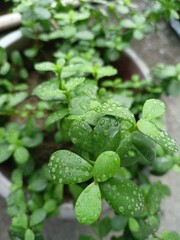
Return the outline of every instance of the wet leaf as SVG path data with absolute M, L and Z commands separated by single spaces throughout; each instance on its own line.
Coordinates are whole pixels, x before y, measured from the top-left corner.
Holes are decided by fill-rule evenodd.
M 153 183 L 150 188 L 145 199 L 147 206 L 148 212 L 152 215 L 158 212 L 160 207 L 161 202 L 163 198 L 170 195 L 170 191 L 168 187 L 159 182 L 155 182 L 157 183 Z
M 50 80 L 50 81 L 43 82 L 43 83 L 39 85 L 33 90 L 32 95 L 34 95 L 41 99 L 41 100 L 48 101 L 66 100 L 66 96 L 65 96 L 63 91 L 59 90 L 59 88 L 58 81 L 54 80 Z
M 104 115 L 108 115 L 112 116 L 117 117 L 120 119 L 126 120 L 130 122 L 130 123 L 134 125 L 135 124 L 135 120 L 133 115 L 128 108 L 120 106 L 116 103 L 105 103 L 103 104 L 98 106 L 93 109 L 95 111 L 100 114 Z
M 84 190 L 79 197 L 75 205 L 75 212 L 77 220 L 82 224 L 88 225 L 91 224 L 97 220 L 100 215 L 101 211 L 101 196 L 99 186 L 93 182 L 87 187 Z
M 113 117 L 109 116 L 103 116 L 103 117 L 99 119 L 99 120 L 94 128 L 93 133 L 93 146 L 94 154 L 96 158 L 104 151 L 115 151 L 119 145 L 120 139 L 121 130 L 120 125 L 117 119 Z
M 94 172 L 94 178 L 99 182 L 103 182 L 112 177 L 117 170 L 120 166 L 120 159 L 118 155 L 115 152 L 111 151 L 106 151 L 99 155 L 99 156 L 96 160 L 94 165 L 94 169 L 93 174 Z
M 56 67 L 56 65 L 50 62 L 43 62 L 35 64 L 35 69 L 38 71 L 51 71 L 55 72 L 56 70 L 55 65 Z
M 92 177 L 92 166 L 85 160 L 76 154 L 67 150 L 60 150 L 53 153 L 50 158 L 49 166 L 51 175 L 54 180 L 60 183 L 68 184 L 79 183 L 84 182 L 88 180 Z
M 146 164 L 152 162 L 156 157 L 156 150 L 154 141 L 153 141 L 148 137 L 142 133 L 137 131 L 132 133 L 132 140 L 133 148 L 136 152 L 138 154 L 139 158 L 137 157 L 140 161 L 142 163 Z
M 82 84 L 85 80 L 85 78 L 81 77 L 83 78 L 73 78 L 68 80 L 66 84 L 66 88 L 70 91 L 77 87 L 78 85 Z
M 48 126 L 62 119 L 67 115 L 68 115 L 68 110 L 66 109 L 62 109 L 58 110 L 49 115 L 45 123 L 46 125 L 47 126 Z
M 146 101 L 143 107 L 142 113 L 142 117 L 145 119 L 150 120 L 160 117 L 165 113 L 165 104 L 161 101 L 157 99 L 151 99 Z
M 140 119 L 137 123 L 137 126 L 140 131 L 146 135 L 151 138 L 164 148 L 167 151 L 171 154 L 172 154 L 177 151 L 177 146 L 175 140 L 170 137 L 165 131 L 161 130 L 160 130 L 152 123 L 144 119 Z
M 136 184 L 131 181 L 130 180 L 116 177 L 112 177 L 112 178 L 106 181 L 99 184 L 102 195 L 108 203 L 115 211 L 116 213 L 121 214 L 128 217 L 133 216 L 140 215 L 144 207 L 144 198 L 142 193 L 140 189 Z
M 89 124 L 84 121 L 80 120 L 76 120 L 71 124 L 70 131 L 70 136 L 73 143 L 82 149 L 88 152 L 93 152 L 93 131 Z
M 117 71 L 114 67 L 110 66 L 105 66 L 103 67 L 102 67 L 98 69 L 97 78 L 98 79 L 105 77 L 112 76 L 117 74 Z

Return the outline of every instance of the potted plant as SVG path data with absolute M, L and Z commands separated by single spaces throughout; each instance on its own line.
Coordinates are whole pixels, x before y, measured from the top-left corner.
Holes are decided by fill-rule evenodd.
M 159 17 L 162 10 L 167 15 L 178 9 L 177 1 L 173 1 L 172 8 L 161 3 L 162 7 L 146 11 L 145 13 L 135 12 L 135 6 L 129 1 L 116 1 L 111 3 L 99 0 L 74 2 L 70 1 L 54 1 L 48 0 L 43 2 L 29 1 L 14 1 L 14 11 L 21 12 L 23 24 L 22 31 L 25 36 L 31 39 L 31 47 L 25 48 L 23 54 L 13 50 L 8 61 L 5 50 L 1 49 L 1 122 L 3 126 L 0 130 L 0 161 L 4 162 L 10 158 L 15 160 L 8 165 L 13 170 L 11 192 L 7 200 L 8 208 L 12 221 L 9 232 L 10 239 L 44 239 L 41 233 L 44 220 L 58 211 L 58 205 L 62 203 L 65 195 L 67 200 L 73 196 L 75 201 L 75 212 L 77 220 L 82 224 L 94 224 L 95 231 L 100 239 L 112 229 L 120 231 L 119 236 L 110 239 L 168 239 L 172 237 L 179 239 L 178 235 L 173 232 L 165 232 L 161 238 L 155 235 L 159 227 L 159 212 L 161 199 L 169 194 L 169 189 L 159 182 L 151 184 L 146 174 L 149 170 L 162 174 L 168 171 L 175 163 L 179 163 L 179 158 L 175 156 L 169 158 L 166 153 L 173 155 L 177 149 L 175 142 L 166 132 L 161 129 L 160 117 L 164 114 L 165 106 L 160 100 L 156 99 L 161 93 L 161 89 L 152 82 L 140 81 L 139 76 L 132 76 L 130 81 L 122 81 L 121 66 L 116 67 L 118 62 L 120 52 L 126 48 L 133 37 L 140 39 L 146 31 L 151 29 L 154 20 Z M 102 198 L 106 200 L 115 212 L 113 219 L 107 217 L 95 223 L 100 217 L 102 205 Z M 94 236 L 81 236 L 81 239 L 94 239 Z

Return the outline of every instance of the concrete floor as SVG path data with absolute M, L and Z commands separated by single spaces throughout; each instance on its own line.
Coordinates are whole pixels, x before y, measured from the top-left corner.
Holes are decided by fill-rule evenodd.
M 148 36 L 143 40 L 138 42 L 133 42 L 133 47 L 146 63 L 150 67 L 154 66 L 156 63 L 161 62 L 171 64 L 175 63 L 180 62 L 180 39 L 178 39 L 174 33 L 167 24 L 163 23 L 159 25 L 157 33 L 152 34 Z M 162 207 L 163 215 L 161 226 L 161 231 L 166 229 L 171 230 L 177 230 L 180 234 L 180 189 L 178 186 L 180 182 L 180 174 L 175 173 L 171 171 L 161 179 L 164 183 L 170 186 L 172 193 L 171 197 L 167 198 L 163 203 Z M 62 220 L 58 218 L 47 221 L 45 228 L 46 240 L 74 240 L 78 239 L 79 233 L 83 233 L 85 231 L 89 232 L 90 228 L 85 228 L 81 226 L 75 221 Z M 180 97 L 175 99 L 171 97 L 164 99 L 166 103 L 167 109 L 167 116 L 166 120 L 167 122 L 168 130 L 171 134 L 177 141 L 180 146 L 180 143 Z M 0 240 L 8 240 L 7 230 L 8 226 L 9 220 L 8 216 L 6 215 L 5 204 L 4 200 L 0 197 Z

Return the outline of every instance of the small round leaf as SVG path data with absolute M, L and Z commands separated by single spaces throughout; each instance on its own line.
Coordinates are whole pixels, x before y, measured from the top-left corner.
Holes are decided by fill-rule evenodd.
M 94 175 L 95 179 L 99 182 L 103 182 L 112 177 L 117 170 L 120 166 L 120 159 L 117 153 L 116 153 L 112 151 L 107 151 L 100 154 L 95 163 L 94 168 Z
M 34 240 L 35 238 L 35 236 L 32 230 L 28 229 L 27 229 L 25 233 L 25 240 Z
M 112 178 L 106 181 L 99 184 L 100 185 L 100 189 L 103 196 L 110 206 L 119 214 L 121 214 L 128 217 L 132 216 L 136 216 L 142 213 L 142 212 L 144 205 L 144 198 L 142 193 L 139 187 L 133 182 L 127 179 L 120 178 L 116 177 L 112 177 Z
M 146 101 L 143 107 L 143 111 L 142 112 L 143 118 L 150 120 L 160 117 L 165 113 L 165 104 L 159 100 L 157 99 L 150 99 Z
M 84 190 L 79 197 L 75 205 L 75 213 L 78 221 L 82 224 L 88 225 L 91 224 L 97 220 L 101 212 L 101 196 L 99 186 L 93 182 L 87 187 Z
M 53 179 L 60 183 L 68 184 L 79 183 L 84 182 L 88 180 L 92 177 L 92 166 L 85 160 L 76 154 L 67 150 L 60 150 L 55 152 L 51 155 L 49 164 L 50 172 L 52 176 Z

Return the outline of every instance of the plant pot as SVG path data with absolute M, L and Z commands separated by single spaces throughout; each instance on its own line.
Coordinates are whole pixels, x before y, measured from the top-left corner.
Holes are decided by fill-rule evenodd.
M 138 56 L 132 49 L 127 49 L 122 53 L 120 58 L 115 64 L 118 69 L 122 66 L 126 66 L 121 70 L 121 76 L 125 79 L 130 79 L 130 78 L 133 74 L 137 74 L 140 78 L 150 80 L 150 75 L 148 67 L 146 65 Z M 5 36 L 0 40 L 0 46 L 7 49 L 9 52 L 14 49 L 21 49 L 28 44 L 27 40 L 23 38 L 20 30 L 15 30 L 17 31 L 12 32 Z M 9 192 L 9 188 L 11 185 L 11 183 L 7 176 L 8 176 L 7 171 L 1 168 L 0 173 L 0 195 L 1 195 L 5 198 L 8 196 Z M 60 210 L 61 214 L 61 218 L 66 218 L 66 219 L 74 217 L 73 203 L 65 203 L 61 205 Z M 104 205 L 104 210 L 108 209 L 107 205 L 108 204 Z

